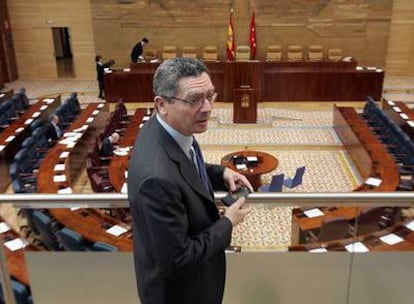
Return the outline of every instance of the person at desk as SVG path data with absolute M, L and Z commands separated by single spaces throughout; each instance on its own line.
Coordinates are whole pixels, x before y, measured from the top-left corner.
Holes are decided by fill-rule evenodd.
M 128 168 L 128 195 L 133 221 L 134 255 L 137 283 L 141 303 L 221 303 L 224 290 L 226 265 L 224 251 L 230 244 L 233 227 L 240 223 L 250 211 L 250 208 L 241 208 L 246 199 L 241 198 L 228 207 L 221 218 L 215 204 L 213 190 L 227 190 L 234 191 L 244 185 L 253 190 L 251 185 L 245 176 L 222 166 L 204 163 L 199 146 L 193 134 L 206 132 L 216 94 L 206 66 L 197 59 L 180 57 L 164 61 L 156 70 L 153 79 L 154 102 L 156 113 L 144 125 L 138 134 Z
M 110 67 L 111 65 L 115 64 L 115 61 L 113 60 L 112 59 L 104 63 L 102 60 L 102 56 L 101 55 L 97 55 L 95 58 L 96 65 L 97 77 L 99 89 L 99 93 L 98 97 L 101 99 L 104 99 L 103 93 L 104 89 L 104 79 L 105 69 Z
M 58 115 L 56 114 L 52 114 L 50 117 L 49 121 L 46 126 L 46 131 L 45 133 L 47 138 L 52 141 L 56 140 L 60 137 L 62 136 L 63 132 L 62 128 L 60 127 L 59 122 L 60 120 Z
M 100 152 L 101 156 L 105 157 L 109 157 L 113 155 L 113 152 L 115 148 L 115 145 L 119 142 L 120 136 L 118 133 L 114 132 L 109 136 L 104 138 L 102 142 L 101 150 Z
M 130 54 L 131 62 L 134 63 L 135 63 L 144 59 L 142 55 L 144 46 L 149 43 L 149 40 L 145 37 L 135 45 Z

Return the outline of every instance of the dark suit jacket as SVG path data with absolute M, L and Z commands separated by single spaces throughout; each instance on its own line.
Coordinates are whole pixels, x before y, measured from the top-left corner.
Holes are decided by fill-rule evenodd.
M 104 69 L 109 67 L 113 64 L 112 61 L 109 61 L 101 64 L 97 62 L 96 62 L 97 80 L 101 82 L 102 81 L 103 83 L 104 77 L 104 73 L 105 73 Z
M 137 62 L 139 56 L 142 55 L 143 51 L 143 47 L 141 41 L 135 45 L 130 54 L 131 61 L 135 63 L 136 62 Z
M 167 133 L 154 116 L 142 128 L 135 143 L 132 156 L 129 164 L 128 193 L 133 219 L 134 245 L 134 256 L 139 294 L 143 304 L 154 303 L 193 303 L 221 303 L 224 289 L 226 264 L 224 250 L 231 242 L 232 225 L 227 217 L 220 218 L 211 193 L 204 186 L 194 166 L 171 136 Z M 222 176 L 224 167 L 206 164 L 207 171 L 214 190 L 225 190 Z
M 100 152 L 101 156 L 108 157 L 113 155 L 113 151 L 114 149 L 113 145 L 109 139 L 108 137 L 105 137 L 102 142 L 101 150 Z
M 45 134 L 48 139 L 53 140 L 57 140 L 59 137 L 56 130 L 54 125 L 49 121 L 48 121 L 45 126 L 46 128 Z M 58 128 L 59 128 L 61 133 L 63 133 L 61 128 L 59 125 Z

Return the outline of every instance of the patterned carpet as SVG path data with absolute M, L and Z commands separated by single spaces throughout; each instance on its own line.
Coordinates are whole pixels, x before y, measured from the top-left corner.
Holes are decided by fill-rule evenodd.
M 332 125 L 332 105 L 325 103 L 324 110 L 307 109 L 301 106 L 282 108 L 278 102 L 274 106 L 258 104 L 258 124 L 232 124 L 232 110 L 229 104 L 218 104 L 213 111 L 208 131 L 197 136 L 205 155 L 206 161 L 213 163 L 219 163 L 222 156 L 232 152 L 246 148 L 266 152 L 273 155 L 279 160 L 279 164 L 275 171 L 262 176 L 262 181 L 267 184 L 273 174 L 283 172 L 287 176 L 292 176 L 297 167 L 305 165 L 306 169 L 302 185 L 294 189 L 283 188 L 283 192 L 344 192 L 351 191 L 356 185 L 360 183 L 360 179 L 334 131 Z M 242 246 L 242 250 L 286 250 L 291 238 L 291 207 L 271 207 L 264 205 L 255 205 L 249 217 L 241 224 L 234 229 L 232 245 Z M 81 80 L 65 79 L 60 80 L 18 81 L 6 84 L 7 89 L 25 87 L 29 97 L 35 99 L 40 97 L 61 94 L 63 98 L 76 90 L 82 104 L 100 101 L 97 97 L 97 84 L 95 80 Z M 397 78 L 387 77 L 384 84 L 384 97 L 389 99 L 405 101 L 411 106 L 414 101 L 414 77 Z M 89 192 L 90 188 L 79 184 L 76 188 Z

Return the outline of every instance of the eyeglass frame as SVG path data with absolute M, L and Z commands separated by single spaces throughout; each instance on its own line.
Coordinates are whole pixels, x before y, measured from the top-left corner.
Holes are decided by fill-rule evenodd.
M 197 100 L 193 101 L 192 101 L 185 99 L 176 97 L 172 96 L 174 97 L 160 96 L 168 100 L 177 100 L 185 103 L 188 104 L 193 107 L 199 108 L 203 105 L 206 100 L 208 101 L 210 105 L 214 103 L 218 95 L 218 93 L 217 92 L 213 92 L 211 96 L 206 96 Z

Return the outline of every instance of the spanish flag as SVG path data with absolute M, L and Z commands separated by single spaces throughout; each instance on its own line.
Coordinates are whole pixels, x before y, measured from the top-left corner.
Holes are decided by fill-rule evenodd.
M 227 52 L 226 50 L 227 56 L 227 61 L 234 61 L 235 55 L 235 42 L 234 35 L 233 16 L 233 8 L 231 8 L 230 15 L 229 23 L 228 27 L 227 46 Z

